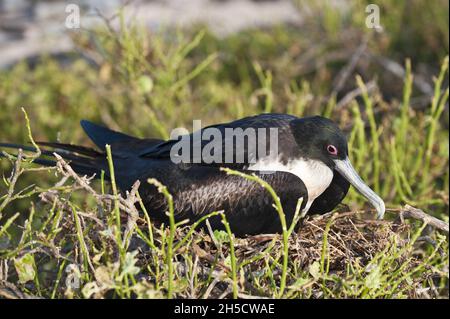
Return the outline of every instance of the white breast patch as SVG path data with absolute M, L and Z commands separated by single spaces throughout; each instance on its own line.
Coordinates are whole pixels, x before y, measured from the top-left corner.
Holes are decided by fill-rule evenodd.
M 250 170 L 267 171 L 280 171 L 292 173 L 301 179 L 305 185 L 308 193 L 308 201 L 302 213 L 306 213 L 315 199 L 319 196 L 327 189 L 331 182 L 333 177 L 333 171 L 326 165 L 322 162 L 317 160 L 297 159 L 291 161 L 284 165 L 279 159 L 273 160 L 275 159 L 264 158 L 264 159 L 250 165 L 248 169 Z

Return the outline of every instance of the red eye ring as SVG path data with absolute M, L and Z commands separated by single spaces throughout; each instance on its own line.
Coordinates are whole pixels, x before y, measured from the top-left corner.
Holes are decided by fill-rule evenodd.
M 338 152 L 337 148 L 333 145 L 332 146 L 331 144 L 327 146 L 327 150 L 329 154 L 336 156 L 338 153 Z

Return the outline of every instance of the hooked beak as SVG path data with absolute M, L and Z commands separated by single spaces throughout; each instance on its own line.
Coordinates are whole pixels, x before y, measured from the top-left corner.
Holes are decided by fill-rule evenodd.
M 346 159 L 342 160 L 334 160 L 336 165 L 335 169 L 361 193 L 371 204 L 377 211 L 377 218 L 382 219 L 384 215 L 385 211 L 385 206 L 384 202 L 373 190 L 369 188 L 359 176 L 355 170 L 347 157 Z

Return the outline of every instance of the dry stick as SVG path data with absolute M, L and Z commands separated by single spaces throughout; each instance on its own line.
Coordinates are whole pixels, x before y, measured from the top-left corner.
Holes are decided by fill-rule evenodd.
M 214 288 L 221 280 L 222 279 L 218 276 L 216 276 L 208 287 L 203 296 L 202 299 L 208 299 L 209 296 Z
M 269 299 L 271 298 L 260 296 L 256 296 L 242 293 L 238 293 L 238 297 L 241 299 Z
M 355 68 L 361 57 L 365 51 L 369 40 L 369 36 L 366 36 L 361 43 L 351 58 L 347 65 L 343 68 L 341 70 L 335 79 L 333 87 L 332 94 L 333 95 L 337 94 L 343 87 L 351 74 Z
M 4 289 L 0 287 L 0 297 L 4 298 L 5 299 L 22 299 L 24 298 L 20 298 L 12 293 L 6 289 Z
M 342 108 L 348 104 L 363 93 L 362 89 L 359 87 L 349 92 L 336 104 L 335 109 L 338 110 Z M 365 84 L 368 93 L 372 93 L 377 87 L 375 80 L 371 80 Z
M 5 280 L 1 280 L 0 283 L 0 295 L 5 298 L 8 299 L 27 299 L 25 294 L 24 294 L 15 286 L 11 283 L 10 283 Z
M 53 154 L 57 160 L 57 168 L 64 176 L 68 176 L 73 178 L 77 183 L 80 187 L 87 191 L 93 196 L 94 196 L 97 201 L 108 200 L 113 201 L 117 199 L 119 200 L 119 208 L 124 211 L 129 212 L 130 207 L 129 206 L 129 202 L 121 196 L 116 197 L 116 196 L 108 194 L 101 195 L 96 192 L 89 184 L 92 178 L 87 178 L 86 176 L 80 177 L 72 168 L 61 156 L 54 152 Z
M 11 283 L 6 281 L 7 280 L 0 280 L 0 296 L 3 292 L 5 294 L 4 297 L 12 297 L 15 299 L 43 299 L 42 297 L 34 296 L 21 292 L 16 286 Z
M 0 220 L 2 216 L 2 212 L 7 205 L 10 201 L 14 194 L 14 192 L 15 186 L 19 177 L 22 173 L 21 164 L 23 156 L 23 152 L 20 148 L 16 160 L 14 164 L 14 168 L 11 175 L 9 183 L 8 191 L 6 197 L 0 205 Z
M 411 218 L 423 221 L 424 223 L 444 232 L 449 235 L 449 224 L 439 219 L 429 215 L 420 209 L 413 207 L 409 205 L 405 205 L 403 209 L 400 210 L 401 217 L 402 216 L 406 218 Z
M 140 182 L 138 179 L 133 185 L 131 191 L 127 192 L 127 198 L 125 199 L 130 209 L 127 213 L 127 224 L 124 233 L 124 239 L 125 247 L 128 247 L 130 238 L 131 238 L 134 229 L 137 225 L 137 221 L 139 217 L 139 214 L 136 208 L 135 204 L 139 201 L 137 197 L 139 186 L 140 188 Z
M 404 79 L 406 72 L 403 66 L 395 61 L 390 59 L 386 57 L 378 56 L 373 55 L 368 53 L 368 56 L 371 57 L 380 65 L 385 69 L 394 75 L 402 79 Z M 419 75 L 415 75 L 413 82 L 416 87 L 423 93 L 429 97 L 433 95 L 433 89 L 431 85 Z
M 409 205 L 405 205 L 403 209 L 387 209 L 387 212 L 392 213 L 399 213 L 401 217 L 405 218 L 409 218 L 422 221 L 427 223 L 428 225 L 446 233 L 449 234 L 449 224 L 441 220 L 426 213 L 420 209 L 413 207 Z M 342 212 L 336 214 L 335 219 L 356 215 L 360 215 L 360 212 L 355 212 Z M 327 218 L 331 215 L 335 214 L 335 212 L 332 212 L 313 218 L 313 220 L 318 220 L 322 219 Z M 388 223 L 388 221 L 381 221 L 377 220 L 375 221 L 368 221 L 366 222 L 383 223 Z

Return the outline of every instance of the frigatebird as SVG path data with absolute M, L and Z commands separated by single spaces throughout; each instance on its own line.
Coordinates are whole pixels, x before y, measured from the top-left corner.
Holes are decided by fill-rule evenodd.
M 33 161 L 38 164 L 52 166 L 56 164 L 55 159 L 48 158 L 57 154 L 69 161 L 70 166 L 79 174 L 100 176 L 102 171 L 109 177 L 109 172 L 105 145 L 111 146 L 117 186 L 123 191 L 129 190 L 137 180 L 141 181 L 140 194 L 146 208 L 153 219 L 167 223 L 168 203 L 154 185 L 147 183 L 148 178 L 155 178 L 165 185 L 173 196 L 175 219 L 179 221 L 188 219 L 191 223 L 214 211 L 223 210 L 234 234 L 238 236 L 281 232 L 281 224 L 270 194 L 256 182 L 224 172 L 220 167 L 227 167 L 247 173 L 253 173 L 271 185 L 281 200 L 288 225 L 292 222 L 299 197 L 303 199 L 302 214 L 322 214 L 333 210 L 345 197 L 351 184 L 376 208 L 378 218 L 383 218 L 385 208 L 383 200 L 363 182 L 353 167 L 348 157 L 348 148 L 345 135 L 333 121 L 319 116 L 300 118 L 285 114 L 267 113 L 202 128 L 195 132 L 169 140 L 136 138 L 84 120 L 80 123 L 85 132 L 96 145 L 98 149 L 69 144 L 42 142 L 38 143 L 44 156 Z M 200 153 L 194 151 L 195 137 L 212 130 L 219 134 L 214 155 L 218 162 L 204 156 L 209 140 L 200 138 Z M 235 136 L 227 137 L 227 130 L 239 129 L 243 132 L 255 131 L 256 144 L 252 146 L 247 136 L 247 143 L 237 143 Z M 179 161 L 180 154 L 172 151 L 186 136 L 189 140 L 187 161 Z M 218 230 L 223 227 L 219 215 L 209 219 L 211 227 Z M 267 150 L 273 143 L 278 147 L 275 155 L 258 151 L 263 147 Z M 33 151 L 32 147 L 2 143 L 0 147 L 17 148 Z M 274 129 L 277 133 L 274 139 L 266 133 Z M 231 158 L 226 144 L 232 141 Z

